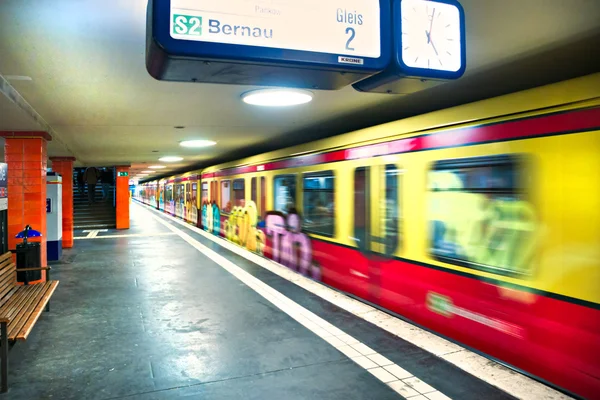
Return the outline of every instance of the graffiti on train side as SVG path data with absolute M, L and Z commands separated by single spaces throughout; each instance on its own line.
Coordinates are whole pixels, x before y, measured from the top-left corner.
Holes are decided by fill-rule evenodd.
M 293 210 L 286 215 L 282 213 L 273 211 L 267 213 L 265 224 L 266 235 L 272 240 L 272 259 L 304 275 L 319 280 L 321 277 L 321 271 L 319 267 L 312 259 L 312 247 L 310 238 L 301 231 L 301 219 L 298 213 Z
M 225 222 L 224 227 L 225 237 L 229 240 L 255 253 L 263 255 L 265 243 L 265 236 L 263 232 L 257 228 L 258 218 L 258 213 L 257 208 L 254 202 L 250 201 L 245 207 L 233 207 L 228 219 Z
M 232 211 L 224 218 L 222 232 L 221 229 L 221 213 L 216 203 L 205 202 L 202 207 L 201 216 L 201 225 L 204 230 L 218 236 L 222 234 L 228 240 L 241 246 L 254 253 L 261 255 L 267 255 L 274 260 L 304 275 L 317 279 L 321 279 L 321 269 L 312 259 L 312 247 L 310 238 L 301 231 L 301 216 L 294 210 L 287 215 L 276 211 L 267 212 L 263 228 L 258 227 L 258 211 L 256 205 L 253 201 L 249 201 L 244 207 L 233 207 Z M 268 243 L 270 248 L 265 252 Z
M 221 216 L 220 211 L 216 203 L 212 202 L 206 202 L 202 205 L 201 214 L 201 225 L 204 230 L 215 235 L 219 235 L 220 233 Z

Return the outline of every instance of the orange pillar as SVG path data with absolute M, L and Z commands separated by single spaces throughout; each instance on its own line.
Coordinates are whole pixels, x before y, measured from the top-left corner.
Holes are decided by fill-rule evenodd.
M 46 217 L 46 179 L 47 157 L 47 141 L 51 140 L 51 136 L 45 132 L 0 132 L 0 136 L 5 138 L 5 160 L 8 165 L 8 242 L 10 250 L 15 250 L 17 243 L 21 241 L 14 236 L 24 229 L 26 225 L 30 225 L 33 229 L 41 232 L 42 237 L 29 239 L 41 243 L 41 267 L 47 267 L 47 255 L 46 244 L 47 240 Z M 42 280 L 45 280 L 45 271 L 42 271 Z
M 130 207 L 129 180 L 129 166 L 116 166 L 116 173 L 116 229 L 129 229 L 130 225 L 130 217 L 129 213 Z
M 51 157 L 50 159 L 52 163 L 52 170 L 62 176 L 62 248 L 72 248 L 74 243 L 74 228 L 73 213 L 74 209 L 73 202 L 73 164 L 76 159 L 73 157 Z

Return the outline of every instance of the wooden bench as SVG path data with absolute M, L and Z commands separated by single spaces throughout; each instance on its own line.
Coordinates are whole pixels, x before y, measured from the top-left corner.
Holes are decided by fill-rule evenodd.
M 18 272 L 47 270 L 47 282 L 31 285 L 17 285 L 17 267 L 12 260 L 12 254 L 8 252 L 0 256 L 0 323 L 1 379 L 1 392 L 6 392 L 8 388 L 8 354 L 9 344 L 13 345 L 18 341 L 25 341 L 44 309 L 49 310 L 49 301 L 59 282 L 49 280 L 50 267 L 18 269 Z

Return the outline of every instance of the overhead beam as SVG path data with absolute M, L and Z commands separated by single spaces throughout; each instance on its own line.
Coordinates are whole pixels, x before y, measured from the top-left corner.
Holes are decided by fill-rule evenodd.
M 43 131 L 47 132 L 50 137 L 58 142 L 70 153 L 76 156 L 81 161 L 75 154 L 46 121 L 9 82 L 1 73 L 0 76 L 0 92 L 10 101 L 27 115 L 36 123 L 40 126 Z

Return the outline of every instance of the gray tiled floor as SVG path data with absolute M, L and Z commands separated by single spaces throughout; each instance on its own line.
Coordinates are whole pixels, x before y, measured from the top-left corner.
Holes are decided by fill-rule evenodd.
M 247 287 L 175 235 L 109 239 L 78 240 L 74 250 L 65 252 L 63 262 L 54 266 L 53 277 L 61 282 L 51 302 L 51 312 L 43 315 L 27 342 L 19 344 L 10 352 L 10 391 L 0 399 L 112 399 L 132 396 L 137 399 L 201 398 L 206 399 L 375 399 L 399 398 L 392 390 Z M 153 221 L 134 219 L 131 233 L 165 232 L 166 228 Z

